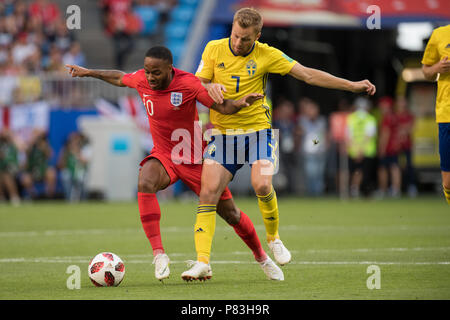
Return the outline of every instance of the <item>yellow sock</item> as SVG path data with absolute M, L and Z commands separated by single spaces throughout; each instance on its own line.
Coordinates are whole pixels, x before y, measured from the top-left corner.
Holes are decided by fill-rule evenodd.
M 450 189 L 448 189 L 443 186 L 443 189 L 446 200 L 449 205 L 450 205 Z
M 267 241 L 269 242 L 280 238 L 278 233 L 279 221 L 279 214 L 276 195 L 275 191 L 272 186 L 272 191 L 268 194 L 263 196 L 257 195 L 258 199 L 258 203 L 263 219 L 264 225 L 265 223 Z
M 203 204 L 198 206 L 196 221 L 194 229 L 194 237 L 195 245 L 197 253 L 197 260 L 208 264 L 210 259 L 210 255 L 213 237 L 215 232 L 216 216 L 216 205 Z

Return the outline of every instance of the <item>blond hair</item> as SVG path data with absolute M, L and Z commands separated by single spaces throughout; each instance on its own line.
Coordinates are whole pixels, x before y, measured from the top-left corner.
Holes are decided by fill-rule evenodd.
M 263 24 L 263 20 L 262 17 L 258 11 L 252 8 L 245 7 L 247 8 L 242 8 L 237 11 L 234 16 L 233 21 L 233 25 L 235 21 L 236 22 L 243 28 L 247 28 L 251 26 L 254 26 L 257 33 L 261 32 Z

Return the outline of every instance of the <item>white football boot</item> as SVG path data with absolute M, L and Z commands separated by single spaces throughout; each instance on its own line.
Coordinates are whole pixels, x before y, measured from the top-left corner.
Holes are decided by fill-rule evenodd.
M 187 260 L 187 265 L 190 269 L 184 272 L 183 272 L 181 276 L 183 280 L 187 281 L 198 280 L 203 281 L 208 280 L 212 278 L 212 271 L 210 265 L 202 262 L 190 260 Z
M 155 277 L 160 281 L 169 277 L 170 273 L 169 264 L 170 264 L 170 260 L 167 254 L 163 253 L 163 254 L 160 253 L 155 256 L 153 260 L 153 264 L 155 265 Z
M 282 281 L 284 280 L 284 275 L 282 271 L 273 261 L 268 255 L 265 261 L 259 263 L 264 272 L 269 280 L 273 280 Z
M 280 239 L 275 239 L 275 240 L 268 243 L 268 245 L 273 254 L 276 261 L 282 266 L 290 262 L 291 260 L 291 254 L 287 248 L 285 247 Z

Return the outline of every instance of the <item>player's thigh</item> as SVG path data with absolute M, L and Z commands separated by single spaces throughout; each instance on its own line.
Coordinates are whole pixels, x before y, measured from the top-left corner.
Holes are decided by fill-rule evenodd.
M 450 189 L 450 172 L 448 171 L 441 171 L 442 178 L 443 184 L 446 189 Z
M 28 187 L 32 185 L 33 183 L 33 179 L 30 173 L 28 172 L 23 172 L 20 177 L 20 180 L 23 186 Z
M 166 170 L 162 164 L 157 158 L 151 158 L 145 162 L 140 169 L 139 173 L 138 182 L 138 191 L 148 193 L 154 193 L 165 188 L 170 184 L 171 180 Z
M 274 171 L 274 164 L 266 159 L 256 160 L 252 165 L 251 172 L 251 183 L 255 191 L 259 195 L 265 195 L 271 192 L 272 184 L 272 178 Z
M 232 174 L 224 167 L 216 161 L 209 159 L 205 159 L 203 164 L 202 171 L 201 180 L 200 203 L 207 203 L 216 204 L 219 200 L 221 195 L 232 178 Z
M 50 182 L 54 182 L 56 179 L 56 171 L 54 167 L 48 166 L 45 173 L 45 177 L 46 181 Z

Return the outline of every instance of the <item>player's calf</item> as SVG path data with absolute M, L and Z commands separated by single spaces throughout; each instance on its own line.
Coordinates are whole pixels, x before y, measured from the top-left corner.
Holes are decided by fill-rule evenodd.
M 222 218 L 230 225 L 235 225 L 239 223 L 241 218 L 241 214 L 239 209 L 237 207 L 232 199 L 228 199 L 226 200 L 220 200 L 218 203 L 217 208 L 217 212 L 220 216 Z

